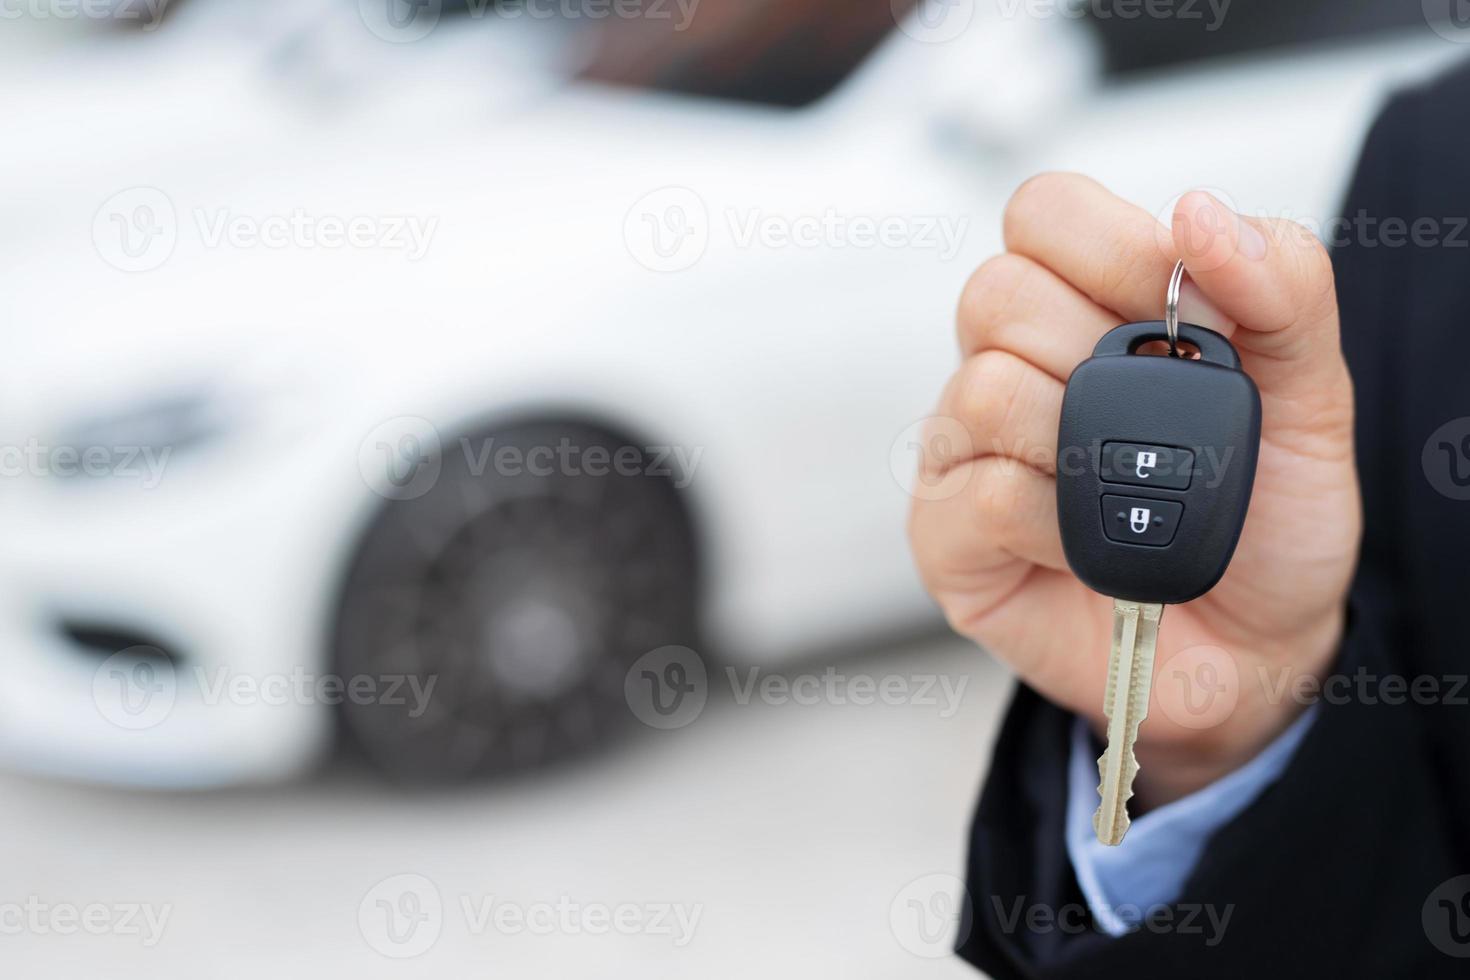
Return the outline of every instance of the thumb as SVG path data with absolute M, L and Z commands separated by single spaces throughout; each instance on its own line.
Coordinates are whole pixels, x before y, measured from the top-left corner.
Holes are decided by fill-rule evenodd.
M 1342 356 L 1333 270 L 1326 250 L 1309 230 L 1294 221 L 1253 219 L 1237 214 L 1208 193 L 1196 190 L 1181 197 L 1174 211 L 1172 226 L 1174 246 L 1196 286 L 1214 307 L 1238 326 L 1231 337 L 1261 391 L 1270 423 L 1318 426 L 1351 419 L 1351 390 Z

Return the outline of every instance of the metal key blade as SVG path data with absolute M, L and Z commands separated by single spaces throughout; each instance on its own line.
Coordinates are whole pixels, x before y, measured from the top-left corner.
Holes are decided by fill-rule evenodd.
M 1138 766 L 1133 750 L 1140 724 L 1147 715 L 1162 604 L 1114 599 L 1114 624 L 1104 711 L 1108 721 L 1106 750 L 1099 760 L 1101 803 L 1092 820 L 1098 839 L 1105 845 L 1116 846 L 1121 842 L 1130 824 L 1126 808 Z

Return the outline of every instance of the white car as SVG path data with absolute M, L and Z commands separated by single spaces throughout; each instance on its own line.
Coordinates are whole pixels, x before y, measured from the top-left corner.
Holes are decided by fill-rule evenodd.
M 1018 181 L 1039 168 L 1081 168 L 1154 210 L 1192 186 L 1213 186 L 1241 207 L 1310 220 L 1333 213 L 1366 123 L 1389 86 L 1457 53 L 1425 26 L 1339 48 L 1176 67 L 1135 80 L 1111 75 L 1094 33 L 1081 20 L 957 4 L 907 17 L 827 96 L 799 110 L 564 80 L 528 57 L 494 98 L 465 37 L 510 30 L 461 18 L 405 45 L 335 15 L 253 45 L 191 29 L 196 3 L 157 33 L 28 73 L 0 113 L 16 150 L 0 159 L 7 189 L 0 302 L 7 333 L 0 583 L 8 674 L 0 690 L 0 752 L 10 765 L 74 778 L 168 787 L 284 779 L 320 759 L 344 729 L 391 773 L 453 777 L 523 766 L 602 740 L 628 714 L 623 685 L 635 660 L 672 644 L 747 663 L 850 642 L 934 615 L 910 567 L 903 527 L 921 422 L 955 363 L 951 314 L 968 272 L 998 247 L 999 210 Z M 351 53 L 342 67 L 291 57 L 301 44 Z M 434 69 L 405 89 L 386 82 L 405 60 Z

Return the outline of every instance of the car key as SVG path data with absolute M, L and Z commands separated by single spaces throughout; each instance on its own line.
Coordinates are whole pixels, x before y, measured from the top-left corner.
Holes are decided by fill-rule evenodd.
M 1203 595 L 1221 579 L 1237 544 L 1251 495 L 1259 445 L 1261 410 L 1257 387 L 1241 369 L 1239 356 L 1226 338 L 1203 327 L 1177 323 L 1177 303 L 1184 267 L 1178 264 L 1170 283 L 1165 320 L 1121 325 L 1101 337 L 1090 358 L 1075 369 L 1066 385 L 1058 440 L 1057 495 L 1061 537 L 1068 563 L 1083 584 L 1114 599 L 1114 622 L 1104 707 L 1108 742 L 1099 763 L 1101 801 L 1093 825 L 1103 844 L 1119 845 L 1128 828 L 1127 804 L 1138 767 L 1133 748 L 1148 708 L 1158 632 L 1164 605 L 1185 602 Z M 1142 345 L 1167 340 L 1168 355 L 1138 354 Z M 1198 359 L 1181 357 L 1180 340 L 1198 349 Z

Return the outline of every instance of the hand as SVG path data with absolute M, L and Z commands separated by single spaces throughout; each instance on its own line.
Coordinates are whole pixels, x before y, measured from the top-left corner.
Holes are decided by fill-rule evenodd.
M 1177 204 L 1172 230 L 1085 177 L 1050 173 L 1030 180 L 1010 199 L 1004 219 L 1005 253 L 986 262 L 971 278 L 961 300 L 957 327 L 964 361 L 942 394 L 935 421 L 967 434 L 969 450 L 950 459 L 926 454 L 920 472 L 926 486 L 947 489 L 916 498 L 908 530 L 921 574 L 954 628 L 1002 658 L 1036 691 L 1105 731 L 1102 709 L 1111 631 L 1111 601 L 1081 585 L 1066 566 L 1059 535 L 1054 481 L 1060 408 L 1067 377 L 1105 332 L 1123 322 L 1161 319 L 1167 283 L 1176 259 L 1184 259 L 1188 272 L 1180 318 L 1230 336 L 1263 399 L 1262 439 L 1253 497 L 1237 550 L 1224 578 L 1205 597 L 1164 611 L 1150 709 L 1139 735 L 1136 803 L 1156 807 L 1200 788 L 1250 760 L 1303 710 L 1282 680 L 1326 673 L 1342 637 L 1347 590 L 1361 535 L 1361 513 L 1353 450 L 1353 389 L 1341 354 L 1333 272 L 1322 246 L 1299 224 L 1244 219 L 1204 192 L 1187 193 Z M 1235 685 L 1222 712 L 1201 722 L 1193 713 L 1186 678 L 1206 667 L 1215 684 Z

